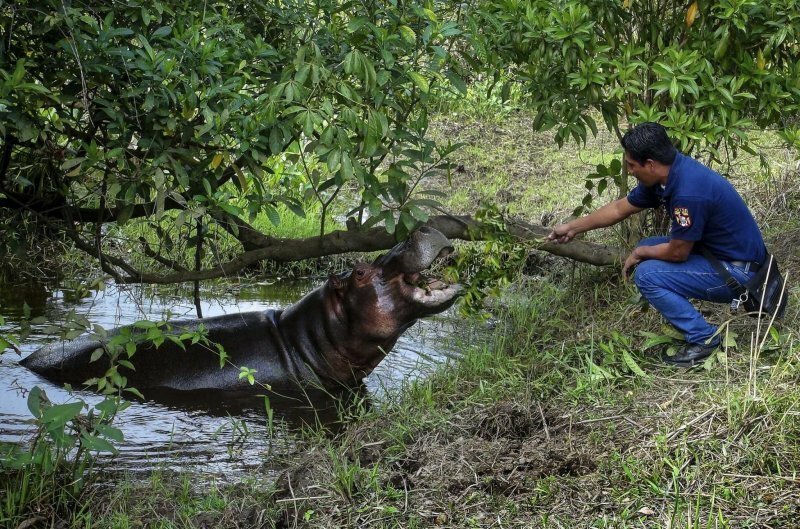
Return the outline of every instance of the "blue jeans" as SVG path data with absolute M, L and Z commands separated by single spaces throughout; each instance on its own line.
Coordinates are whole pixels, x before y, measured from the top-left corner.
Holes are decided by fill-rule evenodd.
M 704 343 L 717 331 L 717 327 L 708 323 L 687 298 L 723 303 L 731 302 L 738 295 L 725 285 L 725 281 L 714 269 L 710 262 L 703 255 L 691 253 L 686 261 L 678 263 L 652 259 L 640 262 L 635 270 L 634 281 L 643 297 L 675 327 L 684 334 L 687 343 Z M 746 283 L 755 272 L 748 272 L 725 261 L 721 261 L 735 279 L 741 283 Z M 668 242 L 670 237 L 651 237 L 641 240 L 638 246 L 651 246 Z

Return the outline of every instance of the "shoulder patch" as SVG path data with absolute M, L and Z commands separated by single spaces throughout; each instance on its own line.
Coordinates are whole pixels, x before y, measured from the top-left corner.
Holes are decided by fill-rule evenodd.
M 673 215 L 675 220 L 678 225 L 684 228 L 688 228 L 692 225 L 692 221 L 689 212 L 687 208 L 679 207 L 675 207 L 673 211 Z

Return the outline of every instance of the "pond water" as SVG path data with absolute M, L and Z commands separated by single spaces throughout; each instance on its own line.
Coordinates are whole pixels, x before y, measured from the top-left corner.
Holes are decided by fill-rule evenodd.
M 120 453 L 104 462 L 110 469 L 137 472 L 156 469 L 193 470 L 233 477 L 244 470 L 265 465 L 270 453 L 286 453 L 292 450 L 292 431 L 304 424 L 321 423 L 334 428 L 342 400 L 328 396 L 301 394 L 270 395 L 270 404 L 276 419 L 269 428 L 263 398 L 227 401 L 216 394 L 148 395 L 148 401 L 135 401 L 114 422 L 123 432 L 125 440 L 119 444 Z M 108 329 L 143 319 L 159 320 L 167 316 L 171 319 L 196 317 L 194 305 L 186 289 L 106 285 L 105 290 L 78 297 L 75 290 L 32 285 L 0 285 L 0 312 L 7 322 L 3 330 L 13 333 L 18 330 L 25 302 L 30 308 L 30 317 L 45 316 L 49 323 L 37 326 L 21 346 L 21 357 L 10 350 L 0 356 L 0 443 L 23 443 L 32 431 L 26 391 L 36 385 L 44 389 L 52 402 L 61 403 L 73 398 L 65 390 L 19 365 L 18 361 L 54 338 L 44 332 L 46 326 L 65 321 L 71 310 Z M 451 310 L 435 317 L 419 321 L 400 338 L 394 349 L 365 381 L 365 391 L 354 400 L 378 405 L 397 393 L 401 385 L 427 375 L 439 364 L 459 355 L 459 340 L 454 339 L 457 320 Z M 212 292 L 201 293 L 203 317 L 289 306 L 322 282 L 312 280 L 216 286 Z M 97 403 L 102 399 L 93 392 L 75 390 L 74 395 L 88 403 Z

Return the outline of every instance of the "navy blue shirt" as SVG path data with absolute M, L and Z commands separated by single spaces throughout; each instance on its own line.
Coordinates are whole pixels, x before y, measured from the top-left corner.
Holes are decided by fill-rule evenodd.
M 650 187 L 640 184 L 631 191 L 627 198 L 631 205 L 641 208 L 654 208 L 664 203 L 672 219 L 671 238 L 695 242 L 694 252 L 700 244 L 707 247 L 718 259 L 728 261 L 751 261 L 759 263 L 765 262 L 766 250 L 760 230 L 746 205 L 731 183 L 719 174 L 694 159 L 679 153 L 670 168 L 665 188 L 658 184 Z

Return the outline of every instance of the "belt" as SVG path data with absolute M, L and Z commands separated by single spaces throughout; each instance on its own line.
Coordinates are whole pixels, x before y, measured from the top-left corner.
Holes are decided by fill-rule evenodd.
M 756 262 L 744 261 L 728 261 L 728 263 L 738 268 L 742 269 L 746 272 L 757 272 L 760 268 L 760 264 Z

